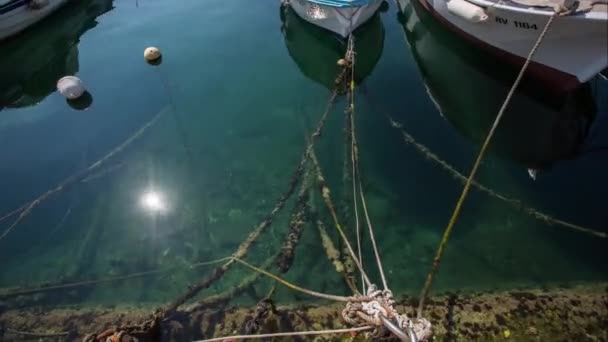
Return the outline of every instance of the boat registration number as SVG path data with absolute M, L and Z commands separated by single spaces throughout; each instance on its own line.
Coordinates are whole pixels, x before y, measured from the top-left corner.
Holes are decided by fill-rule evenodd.
M 512 24 L 513 25 L 517 28 L 533 30 L 538 30 L 538 28 L 536 24 L 525 22 L 515 20 L 511 20 Z M 509 25 L 510 20 L 502 17 L 496 16 L 495 21 L 500 24 L 507 25 Z

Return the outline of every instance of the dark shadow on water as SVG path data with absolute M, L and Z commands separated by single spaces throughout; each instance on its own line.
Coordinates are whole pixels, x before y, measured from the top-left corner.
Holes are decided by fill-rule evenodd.
M 89 108 L 92 104 L 93 102 L 93 98 L 89 91 L 85 91 L 79 98 L 71 100 L 67 99 L 66 101 L 68 105 L 72 108 L 76 110 L 85 110 Z
M 399 18 L 429 94 L 439 111 L 462 135 L 478 144 L 483 141 L 516 76 L 517 70 L 499 61 L 493 56 L 465 41 L 436 22 L 417 1 L 410 1 Z M 554 162 L 565 159 L 575 158 L 580 152 L 596 115 L 595 103 L 589 85 L 585 85 L 570 93 L 555 95 L 538 86 L 533 79 L 524 80 L 510 103 L 493 140 L 492 151 L 499 156 L 512 160 L 529 168 L 542 169 L 549 168 Z

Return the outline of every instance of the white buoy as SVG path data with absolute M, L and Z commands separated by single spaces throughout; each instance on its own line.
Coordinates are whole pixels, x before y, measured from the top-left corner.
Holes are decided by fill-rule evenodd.
M 149 62 L 153 62 L 157 60 L 161 57 L 161 53 L 159 49 L 155 47 L 147 47 L 144 52 L 144 56 L 145 60 Z
M 57 89 L 61 95 L 65 97 L 70 100 L 73 100 L 79 98 L 85 92 L 85 88 L 81 80 L 74 76 L 66 76 L 62 78 L 57 82 Z

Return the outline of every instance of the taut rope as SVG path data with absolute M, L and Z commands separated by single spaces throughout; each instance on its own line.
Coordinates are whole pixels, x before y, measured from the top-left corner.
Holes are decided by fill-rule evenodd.
M 452 230 L 458 218 L 462 207 L 478 169 L 493 136 L 511 99 L 524 75 L 534 55 L 544 38 L 555 18 L 560 12 L 556 12 L 551 15 L 529 53 L 525 62 L 519 72 L 500 109 L 488 134 L 479 152 L 472 169 L 465 183 L 464 187 L 453 212 L 449 222 L 445 230 L 433 261 L 431 269 L 427 276 L 424 286 L 421 293 L 418 308 L 417 316 L 421 319 L 424 304 L 432 283 L 433 277 L 438 268 L 446 245 Z

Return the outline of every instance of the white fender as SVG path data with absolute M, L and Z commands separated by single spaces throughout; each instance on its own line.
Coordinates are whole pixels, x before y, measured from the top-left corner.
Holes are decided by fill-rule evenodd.
M 473 23 L 485 22 L 488 18 L 488 16 L 483 8 L 464 0 L 449 0 L 447 3 L 447 8 L 450 13 L 463 19 Z

